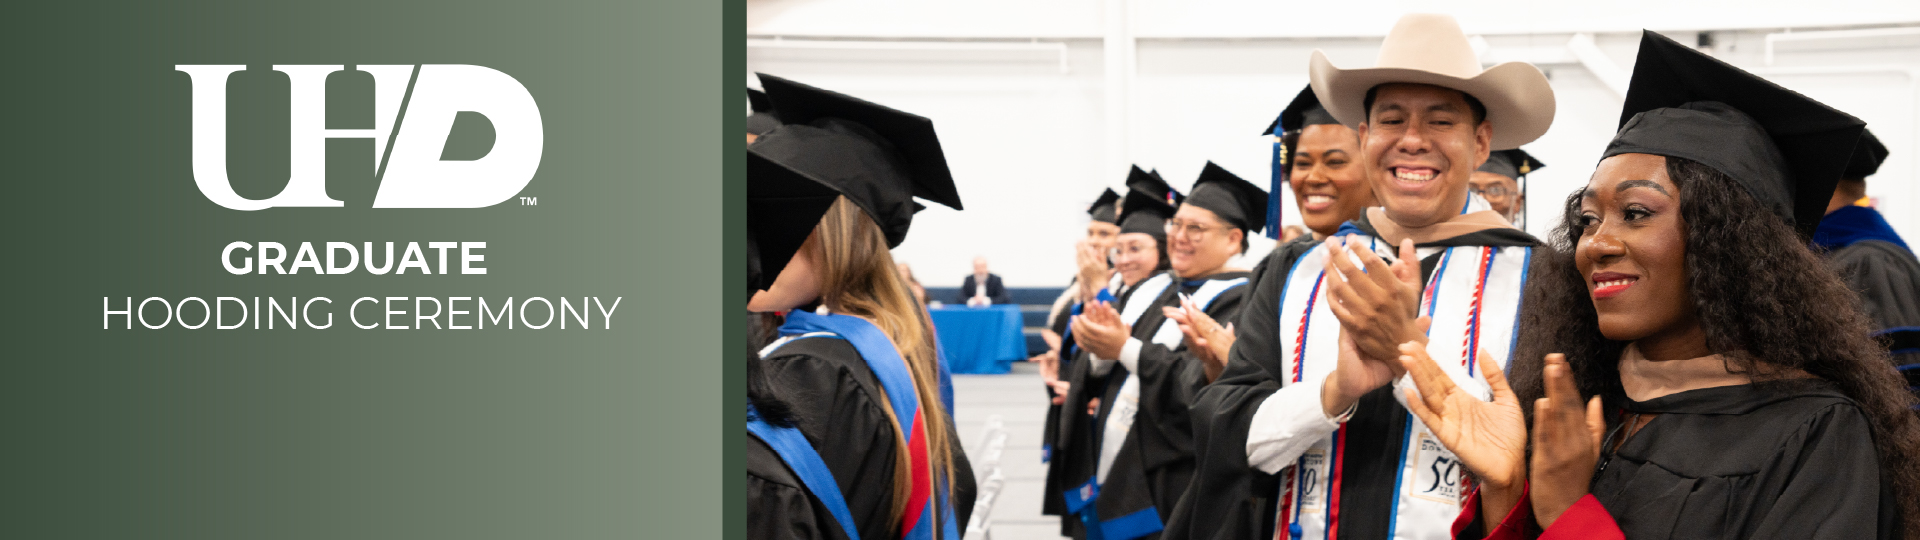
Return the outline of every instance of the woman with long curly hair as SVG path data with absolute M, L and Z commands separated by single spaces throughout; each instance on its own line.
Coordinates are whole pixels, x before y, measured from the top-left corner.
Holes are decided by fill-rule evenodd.
M 854 98 L 766 75 L 759 76 L 783 124 L 756 139 L 748 148 L 749 226 L 760 250 L 778 246 L 778 253 L 760 255 L 780 267 L 762 269 L 773 278 L 748 301 L 749 312 L 786 314 L 774 341 L 760 352 L 755 393 L 784 400 L 796 438 L 750 419 L 749 432 L 781 452 L 784 464 L 804 481 L 809 471 L 831 478 L 806 482 L 807 504 L 772 480 L 753 484 L 767 489 L 749 492 L 749 535 L 756 538 L 804 536 L 908 540 L 958 539 L 973 504 L 973 477 L 953 427 L 951 387 L 925 313 L 916 305 L 889 252 L 905 239 L 918 196 L 957 209 L 961 206 L 929 120 Z
M 1491 403 L 1455 387 L 1419 347 L 1403 346 L 1401 359 L 1419 390 L 1407 402 L 1480 482 L 1455 528 L 1456 536 L 1511 538 L 1893 538 L 1912 536 L 1920 520 L 1901 521 L 1920 508 L 1920 422 L 1909 409 L 1914 402 L 1869 331 L 1854 297 L 1806 244 L 1863 124 L 1849 116 L 1649 32 L 1644 35 L 1620 130 L 1585 189 L 1570 196 L 1537 285 L 1529 291 L 1523 335 L 1553 337 L 1519 344 L 1510 375 L 1493 378 Z

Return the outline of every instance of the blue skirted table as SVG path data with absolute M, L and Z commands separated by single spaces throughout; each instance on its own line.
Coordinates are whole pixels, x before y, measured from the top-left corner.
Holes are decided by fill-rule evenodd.
M 1022 330 L 1021 308 L 1017 305 L 995 305 L 977 308 L 959 306 L 928 309 L 938 338 L 952 373 L 1000 374 L 1009 372 L 1011 363 L 1026 358 L 1026 345 Z

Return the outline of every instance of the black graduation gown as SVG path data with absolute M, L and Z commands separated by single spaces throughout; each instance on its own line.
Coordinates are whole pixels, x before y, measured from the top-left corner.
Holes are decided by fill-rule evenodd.
M 1604 455 L 1590 491 L 1627 537 L 1635 540 L 1737 538 L 1856 539 L 1899 537 L 1899 516 L 1890 486 L 1884 485 L 1868 419 L 1855 403 L 1825 380 L 1802 380 L 1690 390 L 1643 402 L 1621 400 L 1625 413 L 1658 413 L 1611 455 Z M 1619 434 L 1614 433 L 1602 448 L 1611 448 Z
M 1048 462 L 1052 460 L 1053 449 L 1059 446 L 1059 437 L 1058 424 L 1062 407 L 1050 401 L 1057 396 L 1051 386 L 1042 386 L 1049 400 L 1048 409 L 1043 427 L 1042 452 L 1042 460 Z M 1071 316 L 1071 306 L 1067 306 L 1059 315 L 1049 322 L 1049 329 L 1061 337 L 1060 354 L 1058 365 L 1060 371 L 1057 375 L 1063 380 L 1067 380 L 1067 369 L 1073 359 L 1071 337 L 1067 331 Z M 1071 290 L 1077 287 L 1077 276 L 1069 282 L 1067 294 L 1071 294 Z
M 1067 513 L 1063 492 L 1085 481 L 1085 475 L 1097 469 L 1099 429 L 1094 427 L 1095 417 L 1085 413 L 1092 398 L 1106 395 L 1108 380 L 1114 380 L 1111 373 L 1095 377 L 1090 371 L 1089 353 L 1082 349 L 1077 349 L 1070 335 L 1063 332 L 1063 352 L 1071 355 L 1062 359 L 1061 378 L 1071 384 L 1063 405 L 1051 407 L 1048 419 L 1052 450 L 1043 490 L 1043 515 L 1062 516 L 1061 536 L 1082 537 L 1081 523 L 1078 517 Z M 1122 310 L 1136 289 L 1128 286 L 1117 295 L 1113 307 Z
M 1285 370 L 1278 340 L 1280 294 L 1297 259 L 1311 251 L 1318 241 L 1299 239 L 1276 247 L 1258 268 L 1246 305 L 1236 321 L 1236 341 L 1221 377 L 1198 393 L 1191 411 L 1196 473 L 1170 524 L 1165 539 L 1228 539 L 1273 538 L 1278 478 L 1248 464 L 1246 446 L 1252 418 L 1265 399 L 1280 389 Z M 1385 539 L 1394 510 L 1396 470 L 1400 467 L 1399 443 L 1405 436 L 1407 412 L 1392 395 L 1392 384 L 1363 396 L 1346 426 L 1348 438 L 1342 449 L 1348 482 L 1340 495 L 1339 538 Z M 1540 242 L 1519 229 L 1490 229 L 1415 246 L 1419 248 L 1463 246 L 1537 246 Z M 1441 256 L 1437 253 L 1420 261 L 1423 280 L 1430 278 Z M 1350 223 L 1369 235 L 1378 235 L 1364 215 Z M 1547 258 L 1535 257 L 1533 263 L 1539 265 Z
M 1831 250 L 1828 261 L 1832 267 L 1862 299 L 1861 306 L 1871 319 L 1876 333 L 1889 342 L 1894 362 L 1898 366 L 1920 364 L 1920 261 L 1907 249 L 1888 241 L 1868 239 Z M 1920 369 L 1906 370 L 1911 386 L 1920 386 Z
M 1166 288 L 1132 325 L 1132 337 L 1143 342 L 1138 358 L 1139 402 L 1134 421 L 1124 441 L 1099 441 L 1086 451 L 1083 466 L 1067 472 L 1068 489 L 1087 483 L 1097 472 L 1099 446 L 1123 443 L 1094 504 L 1102 521 L 1131 515 L 1150 508 L 1157 513 L 1159 524 L 1168 523 L 1181 497 L 1186 491 L 1194 472 L 1193 427 L 1188 412 L 1195 395 L 1208 384 L 1202 362 L 1185 351 L 1184 343 L 1171 348 L 1150 341 L 1167 319 L 1159 307 L 1179 307 L 1178 293 L 1193 294 L 1209 282 L 1251 278 L 1250 272 L 1224 272 L 1196 280 L 1184 280 Z M 1242 285 L 1224 291 L 1207 304 L 1205 312 L 1219 322 L 1237 319 L 1251 286 Z M 1123 366 L 1116 364 L 1107 377 L 1099 416 L 1085 426 L 1096 433 L 1103 431 L 1105 420 L 1129 371 Z
M 818 501 L 772 448 L 755 436 L 748 435 L 746 451 L 747 485 L 747 537 L 757 539 L 785 539 L 840 540 L 848 538 L 828 509 Z
M 878 397 L 883 391 L 879 382 L 852 344 L 839 338 L 803 338 L 787 343 L 762 360 L 768 378 L 793 408 L 797 426 L 820 455 L 839 486 L 862 538 L 897 538 L 898 531 L 889 529 L 893 491 L 895 427 Z M 976 480 L 950 421 L 945 427 L 949 432 L 955 471 L 951 493 L 959 530 L 965 530 L 977 493 Z

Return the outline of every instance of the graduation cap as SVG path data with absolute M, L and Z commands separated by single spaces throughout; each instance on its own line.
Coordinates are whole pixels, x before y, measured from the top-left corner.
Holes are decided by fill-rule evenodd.
M 1156 197 L 1142 191 L 1130 191 L 1121 204 L 1121 211 L 1118 222 L 1121 234 L 1134 233 L 1143 233 L 1153 236 L 1163 247 L 1166 242 L 1165 222 L 1171 218 L 1177 209 L 1161 197 Z
M 1602 158 L 1627 153 L 1653 154 L 1696 161 L 1730 177 L 1758 201 L 1809 238 L 1817 226 L 1865 125 L 1858 119 L 1648 30 L 1644 32 L 1621 118 L 1621 126 Z
M 1525 151 L 1520 149 L 1492 151 L 1486 163 L 1481 166 L 1477 171 L 1497 174 L 1518 180 L 1533 171 L 1545 166 Z
M 779 118 L 773 112 L 771 102 L 766 93 L 749 87 L 747 91 L 752 113 L 747 117 L 747 132 L 754 135 L 763 135 L 780 125 Z
M 1155 172 L 1144 171 L 1136 165 L 1131 168 L 1125 184 L 1129 187 L 1129 192 L 1138 192 L 1164 201 L 1171 206 L 1176 206 L 1185 201 L 1186 197 L 1170 186 Z
M 777 164 L 766 160 L 753 158 L 750 150 L 747 179 L 747 216 L 749 259 L 749 279 L 753 290 L 768 289 L 841 193 L 827 185 L 789 171 Z
M 1299 131 L 1310 125 L 1340 124 L 1321 104 L 1310 85 L 1303 89 L 1268 127 L 1262 134 L 1279 136 L 1289 132 Z
M 905 239 L 914 213 L 923 207 L 912 200 L 918 197 L 959 210 L 963 207 L 930 119 L 766 74 L 757 74 L 783 124 L 748 146 L 748 178 L 764 174 L 769 182 L 798 185 L 819 184 L 851 200 L 873 218 L 885 234 L 889 247 L 896 247 Z M 811 230 L 811 224 L 794 223 L 794 227 Z
M 1120 196 L 1109 188 L 1104 188 L 1103 192 L 1089 208 L 1087 212 L 1093 220 L 1108 223 L 1118 223 L 1118 206 L 1120 202 Z
M 1259 232 L 1265 228 L 1267 221 L 1268 192 L 1209 161 L 1196 181 L 1185 203 L 1209 210 L 1230 224 L 1251 234 Z
M 1863 130 L 1852 155 L 1841 177 L 1843 179 L 1859 180 L 1875 174 L 1880 166 L 1889 155 L 1889 151 L 1870 130 Z

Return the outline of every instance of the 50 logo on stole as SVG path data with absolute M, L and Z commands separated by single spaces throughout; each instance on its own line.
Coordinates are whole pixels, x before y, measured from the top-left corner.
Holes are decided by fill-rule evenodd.
M 234 191 L 227 174 L 226 91 L 228 75 L 246 68 L 242 65 L 176 65 L 176 70 L 189 74 L 192 87 L 192 167 L 197 188 L 214 203 L 233 210 L 251 211 L 277 207 L 344 207 L 344 203 L 326 194 L 326 140 L 330 138 L 372 138 L 379 183 L 372 208 L 479 208 L 510 200 L 533 179 L 543 152 L 543 126 L 538 106 L 524 86 L 504 73 L 483 66 L 426 64 L 422 65 L 356 65 L 374 77 L 374 127 L 370 129 L 330 129 L 326 128 L 326 77 L 345 68 L 341 65 L 276 65 L 272 68 L 287 75 L 290 83 L 290 178 L 280 194 L 260 200 L 243 198 Z M 495 127 L 495 143 L 484 157 L 469 161 L 443 161 L 439 158 L 459 112 L 473 112 L 485 116 Z

